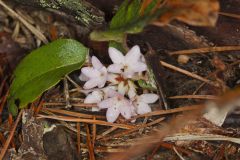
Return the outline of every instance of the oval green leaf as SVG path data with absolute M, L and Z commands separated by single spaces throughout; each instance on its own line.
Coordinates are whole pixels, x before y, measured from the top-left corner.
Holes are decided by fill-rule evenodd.
M 82 44 L 75 40 L 69 39 L 60 39 L 55 41 L 37 49 L 33 51 L 21 61 L 21 62 L 17 67 L 14 73 L 13 81 L 11 85 L 8 99 L 9 111 L 14 115 L 16 115 L 18 111 L 18 108 L 23 108 L 27 106 L 31 102 L 38 98 L 42 93 L 58 83 L 65 75 L 77 69 L 81 68 L 85 61 L 86 57 L 88 53 L 88 48 L 84 47 Z

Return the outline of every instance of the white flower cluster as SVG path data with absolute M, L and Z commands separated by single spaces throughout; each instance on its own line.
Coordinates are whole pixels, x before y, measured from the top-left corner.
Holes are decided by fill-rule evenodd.
M 152 93 L 148 93 L 140 95 L 137 95 L 136 89 L 137 87 L 134 83 L 134 81 L 139 80 L 139 76 L 147 69 L 143 55 L 141 54 L 139 46 L 136 45 L 132 48 L 129 51 L 125 56 L 119 51 L 117 49 L 110 47 L 109 50 L 109 55 L 113 63 L 106 68 L 99 60 L 99 59 L 93 55 L 91 59 L 92 67 L 85 67 L 81 69 L 80 81 L 81 80 L 86 82 L 83 87 L 83 88 L 88 90 L 93 88 L 98 87 L 99 89 L 92 90 L 87 96 L 84 101 L 84 103 L 97 103 L 98 108 L 93 108 L 93 111 L 97 111 L 100 109 L 107 109 L 106 116 L 108 122 L 114 122 L 118 117 L 121 114 L 124 118 L 129 119 L 133 116 L 140 114 L 144 114 L 152 111 L 148 104 L 156 102 L 159 98 L 158 95 Z M 107 86 L 106 85 L 107 82 L 109 82 Z

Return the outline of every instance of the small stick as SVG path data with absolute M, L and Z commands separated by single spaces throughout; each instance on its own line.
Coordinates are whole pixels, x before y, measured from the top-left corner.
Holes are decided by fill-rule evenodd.
M 174 146 L 179 152 L 180 152 L 189 156 L 192 156 L 192 153 L 189 151 L 182 148 L 169 143 L 164 142 L 160 142 L 160 144 L 158 144 L 162 147 L 169 149 L 173 149 Z
M 144 124 L 138 127 L 134 128 L 130 130 L 122 131 L 124 132 L 116 133 L 115 135 L 104 138 L 101 140 L 107 140 L 120 137 L 127 135 L 131 133 L 139 130 L 140 129 L 151 126 L 155 124 L 159 123 L 165 119 L 163 116 L 162 118 L 160 118 L 154 121 L 147 124 Z
M 209 80 L 198 75 L 185 70 L 172 65 L 167 63 L 163 61 L 160 61 L 161 65 L 162 65 L 166 67 L 181 73 L 193 78 L 194 78 L 207 83 L 213 86 L 218 87 L 219 87 L 219 84 L 215 82 Z
M 149 116 L 147 117 L 152 116 L 157 116 L 162 115 L 171 114 L 179 112 L 188 111 L 197 110 L 201 108 L 202 107 L 204 106 L 202 105 L 194 105 L 190 106 L 185 106 L 177 108 L 166 110 L 159 110 L 144 114 L 140 115 L 138 115 L 136 116 L 131 119 L 129 120 L 131 120 L 142 117 Z
M 95 160 L 94 151 L 94 150 L 91 139 L 90 135 L 90 131 L 88 126 L 89 125 L 85 124 L 87 136 L 87 146 L 89 154 L 89 156 L 90 160 Z
M 217 12 L 221 15 L 223 15 L 229 17 L 240 19 L 240 15 L 238 14 L 229 13 L 223 12 Z
M 63 79 L 64 83 L 64 92 L 66 103 L 66 104 L 65 108 L 68 109 L 72 107 L 71 103 L 70 105 L 70 101 L 69 98 L 70 100 L 69 92 L 69 88 L 67 78 L 66 77 Z
M 105 116 L 95 115 L 81 113 L 77 112 L 67 111 L 68 110 L 54 109 L 46 108 L 42 110 L 47 111 L 49 111 L 50 112 L 62 114 L 74 117 L 83 118 L 87 118 L 91 119 L 95 117 L 94 116 L 99 119 L 106 119 L 106 118 Z
M 240 46 L 222 46 L 220 47 L 209 47 L 203 48 L 193 49 L 183 50 L 171 52 L 170 51 L 169 55 L 177 55 L 186 54 L 184 55 L 189 54 L 195 54 L 199 53 L 198 54 L 202 53 L 217 52 L 232 51 L 236 51 L 240 50 Z
M 0 140 L 3 146 L 5 144 L 6 140 L 3 134 L 0 132 Z
M 181 134 L 177 134 L 170 136 L 165 137 L 163 140 L 164 141 L 197 141 L 201 140 L 206 141 L 226 141 L 238 144 L 240 144 L 240 139 L 238 138 L 226 136 L 221 135 L 207 134 L 199 134 L 195 133 L 197 134 L 190 133 L 192 134 L 187 133 L 183 133 Z
M 80 123 L 77 123 L 76 127 L 77 125 L 77 149 L 79 156 L 81 152 L 81 139 L 80 134 L 81 132 Z
M 142 127 L 142 125 L 146 125 L 147 121 L 148 121 L 149 117 L 145 117 L 141 125 Z M 141 128 L 140 130 L 139 128 L 139 134 L 143 134 L 142 133 L 144 129 L 145 128 Z
M 93 104 L 77 103 L 72 103 L 71 105 L 75 107 L 87 107 L 92 108 L 93 107 L 97 107 L 97 104 L 93 103 Z M 44 103 L 45 106 L 54 106 L 65 105 L 65 103 L 61 102 L 47 102 L 49 103 Z
M 17 118 L 10 132 L 5 144 L 4 145 L 0 153 L 0 159 L 3 159 L 6 152 L 11 141 L 13 137 L 17 126 L 21 118 L 23 111 L 22 109 L 19 113 Z
M 219 98 L 217 96 L 211 95 L 182 95 L 178 96 L 172 96 L 167 98 L 172 99 L 201 99 L 212 100 L 216 100 Z
M 38 117 L 38 118 L 42 118 L 51 119 L 64 121 L 71 122 L 79 122 L 86 123 L 95 124 L 107 126 L 113 126 L 125 129 L 131 129 L 135 127 L 130 125 L 124 124 L 112 123 L 104 121 L 96 120 L 88 119 L 76 118 L 64 116 L 51 116 L 43 115 L 39 114 Z
M 95 145 L 96 135 L 97 129 L 96 124 L 93 124 L 92 129 L 92 140 L 93 148 Z M 96 120 L 96 116 L 94 116 L 93 120 Z
M 0 104 L 0 117 L 2 117 L 2 112 L 4 107 L 6 103 L 9 92 L 9 88 L 7 92 L 4 96 L 3 95 L 2 102 Z M 2 123 L 2 118 L 0 118 L 0 123 Z
M 1 97 L 5 84 L 8 77 L 5 77 L 2 82 L 0 86 L 0 95 Z
M 175 147 L 173 147 L 173 149 L 178 156 L 181 160 L 185 160 L 179 152 L 177 151 Z
M 98 140 L 102 138 L 112 132 L 116 130 L 117 129 L 119 128 L 117 127 L 111 127 L 111 128 L 105 131 L 100 135 L 99 135 L 95 138 Z
M 12 114 L 9 114 L 8 119 L 8 125 L 9 131 L 13 123 L 13 119 Z M 11 144 L 12 149 L 13 148 L 16 148 L 14 141 L 14 139 L 12 139 L 10 144 Z
M 159 143 L 153 150 L 151 154 L 147 157 L 147 160 L 152 160 L 154 156 L 161 146 L 160 145 Z
M 78 91 L 81 91 L 82 89 L 82 87 L 80 86 L 75 82 L 68 76 L 65 77 L 75 86 Z
M 39 112 L 43 107 L 43 105 L 44 101 L 42 100 L 41 100 L 35 111 L 34 115 L 37 115 Z
M 48 42 L 47 38 L 37 29 L 32 25 L 30 24 L 23 18 L 12 9 L 5 4 L 2 0 L 0 0 L 0 5 L 7 10 L 10 14 L 10 16 L 17 19 L 29 29 L 34 35 L 44 43 L 47 44 Z

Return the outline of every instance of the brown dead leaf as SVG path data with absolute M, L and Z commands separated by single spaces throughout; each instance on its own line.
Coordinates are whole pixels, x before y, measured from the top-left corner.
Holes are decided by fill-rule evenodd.
M 167 8 L 168 8 L 168 11 L 159 18 L 158 21 L 164 25 L 164 24 L 168 24 L 171 20 L 176 19 L 180 21 L 182 21 L 188 24 L 198 26 L 214 26 L 218 18 L 219 4 L 218 0 L 167 0 L 164 6 L 162 7 Z

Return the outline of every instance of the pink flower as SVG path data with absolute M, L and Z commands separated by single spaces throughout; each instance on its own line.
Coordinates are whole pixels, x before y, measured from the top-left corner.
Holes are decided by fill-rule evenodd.
M 81 69 L 82 74 L 81 74 L 79 78 L 82 80 L 88 81 L 84 84 L 83 88 L 86 89 L 90 89 L 96 87 L 100 88 L 104 87 L 105 84 L 107 80 L 107 70 L 105 66 L 99 61 L 97 57 L 93 56 L 91 60 L 93 67 L 85 67 Z
M 86 96 L 85 101 L 84 99 L 84 103 L 89 104 L 98 103 L 102 101 L 104 99 L 108 98 L 111 93 L 112 95 L 112 90 L 114 90 L 117 88 L 114 86 L 109 86 L 104 88 L 103 87 L 100 91 L 100 89 L 96 90 L 94 90 Z M 92 111 L 98 111 L 101 110 L 97 107 L 92 107 Z
M 130 99 L 132 99 L 135 95 L 136 97 L 136 89 L 137 87 L 132 80 L 124 79 L 121 75 L 117 74 L 109 74 L 108 77 L 108 81 L 115 85 L 117 85 L 118 92 L 123 95 L 127 94 Z
M 143 114 L 151 112 L 151 107 L 147 104 L 155 103 L 159 98 L 160 97 L 156 94 L 150 93 L 146 94 L 143 94 L 139 96 L 137 96 L 137 97 L 134 102 L 133 102 L 136 109 L 137 114 Z
M 132 78 L 135 73 L 137 73 L 142 72 L 147 70 L 147 68 L 146 64 L 142 62 L 141 58 L 142 54 L 141 55 L 139 46 L 135 45 L 137 46 L 132 47 L 128 53 L 124 56 L 121 52 L 116 49 L 112 47 L 109 48 L 109 55 L 111 59 L 114 64 L 113 64 L 108 67 L 108 71 L 114 73 L 121 74 L 125 77 L 123 78 Z
M 103 109 L 107 108 L 106 117 L 108 122 L 115 122 L 120 114 L 125 118 L 128 119 L 130 119 L 133 114 L 134 116 L 133 108 L 134 110 L 134 107 L 130 101 L 125 98 L 124 97 L 124 96 L 114 91 L 112 91 L 111 97 L 102 101 L 98 103 L 98 107 L 101 109 Z

